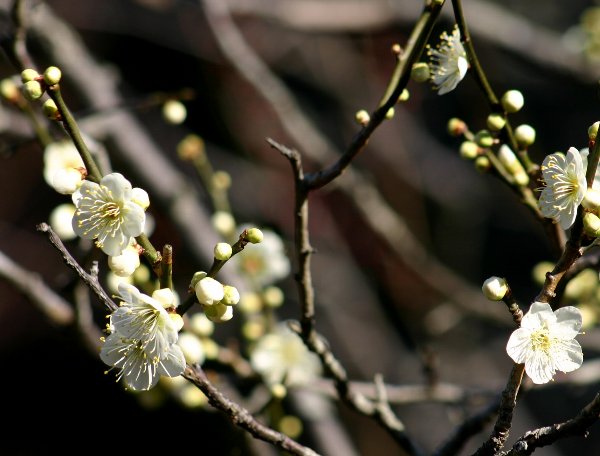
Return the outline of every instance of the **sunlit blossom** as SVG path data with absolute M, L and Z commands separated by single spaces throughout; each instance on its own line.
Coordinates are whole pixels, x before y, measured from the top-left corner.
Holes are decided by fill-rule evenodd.
M 440 43 L 434 48 L 428 47 L 427 53 L 430 58 L 430 68 L 431 80 L 439 95 L 442 95 L 455 89 L 459 82 L 463 79 L 467 72 L 469 66 L 466 53 L 461 41 L 461 37 L 459 29 L 455 26 L 451 34 L 443 32 L 440 38 Z

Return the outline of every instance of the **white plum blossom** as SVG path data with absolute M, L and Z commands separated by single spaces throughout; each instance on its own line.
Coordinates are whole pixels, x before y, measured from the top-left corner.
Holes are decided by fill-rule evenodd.
M 238 269 L 260 287 L 268 286 L 286 277 L 289 273 L 291 268 L 290 261 L 285 252 L 284 244 L 280 237 L 272 230 L 262 230 L 263 238 L 260 243 L 251 245 L 238 254 L 231 258 L 237 263 Z M 245 229 L 242 226 L 240 230 Z
M 108 256 L 108 265 L 112 272 L 118 276 L 125 277 L 132 275 L 140 265 L 139 252 L 137 247 L 130 243 L 122 252 L 120 255 L 112 256 Z
M 303 385 L 310 382 L 321 374 L 321 363 L 317 356 L 308 350 L 298 335 L 291 330 L 285 323 L 280 323 L 274 331 L 264 336 L 258 341 L 251 354 L 251 364 L 256 371 L 261 374 L 267 384 L 273 385 L 285 383 L 286 386 Z
M 87 180 L 82 183 L 78 193 L 74 198 L 77 209 L 73 219 L 73 228 L 77 235 L 85 239 L 95 239 L 97 246 L 103 250 L 107 255 L 114 256 L 120 255 L 130 243 L 133 237 L 139 236 L 143 232 L 145 220 L 144 208 L 133 199 L 134 192 L 129 181 L 119 173 L 112 173 L 103 177 L 99 184 Z
M 73 194 L 79 187 L 86 174 L 86 169 L 83 161 L 79 153 L 73 143 L 69 140 L 50 143 L 44 148 L 44 178 L 47 184 L 52 187 L 58 192 L 62 194 Z
M 61 240 L 66 241 L 75 239 L 77 236 L 72 227 L 72 220 L 76 209 L 74 205 L 69 203 L 65 203 L 57 206 L 51 213 L 49 217 L 49 222 L 53 230 L 54 230 Z
M 506 349 L 508 354 L 516 363 L 525 364 L 525 371 L 535 384 L 541 384 L 549 382 L 553 377 L 556 371 L 569 372 L 576 370 L 582 365 L 583 356 L 581 347 L 575 338 L 580 332 L 582 325 L 582 314 L 578 308 L 571 306 L 561 308 L 553 312 L 549 304 L 540 302 L 534 302 L 522 320 L 521 327 L 515 330 L 510 337 Z
M 578 208 L 585 196 L 587 189 L 586 177 L 587 159 L 587 149 L 580 152 L 572 146 L 567 152 L 566 156 L 559 152 L 547 156 L 544 160 L 541 168 L 545 186 L 542 191 L 539 200 L 539 204 L 542 215 L 547 218 L 552 218 L 564 229 L 568 229 L 574 223 Z
M 123 378 L 124 382 L 133 390 L 146 390 L 152 388 L 156 383 L 160 375 L 173 376 L 181 375 L 185 367 L 185 360 L 182 350 L 176 343 L 178 339 L 178 328 L 169 314 L 160 302 L 142 293 L 132 285 L 121 283 L 119 287 L 119 296 L 122 301 L 120 306 L 111 316 L 111 333 L 106 339 L 100 353 L 101 359 L 107 364 L 119 369 L 118 379 Z
M 459 82 L 463 79 L 467 72 L 469 66 L 466 53 L 461 41 L 461 37 L 459 29 L 456 25 L 450 35 L 446 32 L 442 32 L 440 43 L 434 48 L 428 47 L 427 53 L 430 58 L 429 68 L 430 66 L 431 81 L 440 96 L 455 89 Z

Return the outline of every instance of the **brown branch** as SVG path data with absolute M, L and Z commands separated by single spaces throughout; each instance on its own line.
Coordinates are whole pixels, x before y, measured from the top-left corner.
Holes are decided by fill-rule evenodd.
M 563 438 L 575 436 L 587 437 L 588 433 L 588 428 L 598 421 L 600 414 L 600 394 L 597 394 L 594 399 L 583 408 L 576 417 L 565 422 L 529 431 L 517 440 L 510 451 L 502 454 L 506 456 L 524 456 L 532 454 L 536 449 L 545 446 L 550 445 Z
M 211 405 L 226 414 L 235 425 L 243 429 L 251 434 L 256 438 L 270 443 L 294 455 L 303 456 L 318 456 L 318 453 L 309 448 L 302 445 L 285 435 L 270 428 L 260 423 L 244 408 L 229 399 L 218 390 L 211 384 L 203 370 L 198 365 L 190 366 L 188 364 L 182 376 L 198 387 L 207 397 Z
M 119 308 L 118 307 L 102 287 L 99 282 L 97 276 L 87 273 L 72 256 L 68 251 L 60 239 L 48 224 L 42 223 L 36 226 L 38 231 L 46 233 L 50 242 L 62 255 L 65 264 L 76 272 L 83 281 L 94 293 L 99 299 L 111 312 Z
M 60 325 L 70 325 L 74 320 L 75 314 L 68 302 L 46 285 L 40 276 L 25 269 L 16 263 L 2 252 L 0 252 L 0 277 L 10 283 L 33 303 L 53 322 Z

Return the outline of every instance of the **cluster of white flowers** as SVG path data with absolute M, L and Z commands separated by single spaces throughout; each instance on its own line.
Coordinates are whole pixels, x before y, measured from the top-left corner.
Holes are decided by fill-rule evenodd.
M 171 307 L 175 299 L 168 296 L 167 290 L 158 290 L 150 297 L 142 293 L 132 285 L 122 283 L 118 286 L 121 302 L 120 308 L 111 314 L 110 334 L 106 338 L 100 353 L 101 361 L 120 370 L 116 379 L 122 379 L 131 390 L 147 390 L 155 386 L 161 375 L 172 377 L 181 375 L 185 367 L 185 358 L 182 350 L 177 344 L 179 331 L 183 324 L 181 317 L 174 313 L 168 313 L 165 307 Z
M 140 235 L 143 231 L 145 222 L 145 211 L 150 203 L 147 193 L 139 188 L 133 188 L 128 180 L 119 173 L 112 173 L 103 177 L 99 184 L 88 180 L 83 181 L 79 190 L 73 197 L 77 208 L 73 220 L 73 228 L 76 234 L 85 239 L 95 239 L 97 246 L 110 256 L 118 256 L 129 246 L 133 238 Z
M 427 53 L 430 58 L 429 68 L 430 78 L 439 95 L 442 95 L 455 89 L 459 82 L 463 79 L 467 72 L 469 66 L 466 53 L 461 41 L 461 37 L 459 29 L 456 25 L 450 35 L 446 32 L 442 32 L 440 43 L 434 48 L 428 47 Z

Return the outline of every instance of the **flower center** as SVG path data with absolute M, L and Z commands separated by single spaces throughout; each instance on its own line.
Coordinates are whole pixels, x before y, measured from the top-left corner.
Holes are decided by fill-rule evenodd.
M 531 333 L 531 339 L 532 349 L 535 351 L 542 351 L 548 353 L 550 350 L 552 343 L 547 327 L 545 326 Z

